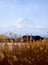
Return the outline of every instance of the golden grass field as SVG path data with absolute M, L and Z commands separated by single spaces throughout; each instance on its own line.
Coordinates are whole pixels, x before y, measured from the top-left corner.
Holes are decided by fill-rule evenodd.
M 25 43 L 20 41 L 19 43 L 16 43 L 10 42 L 11 43 L 7 42 L 8 43 L 3 42 L 5 43 L 1 42 L 0 45 L 0 65 L 48 65 L 48 39 L 43 39 L 45 40 L 35 41 L 32 42 L 31 40 L 30 42 L 26 41 Z

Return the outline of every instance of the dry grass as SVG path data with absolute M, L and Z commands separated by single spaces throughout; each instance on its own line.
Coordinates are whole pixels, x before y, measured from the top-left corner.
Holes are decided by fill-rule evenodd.
M 1 47 L 0 48 L 0 65 L 48 65 L 48 39 L 43 39 L 45 40 L 35 41 L 33 43 L 31 40 L 29 44 L 28 40 L 26 43 L 21 42 L 23 43 L 20 42 L 18 43 L 12 43 L 14 42 L 8 43 L 7 43 L 3 45 L 3 43 L 0 43 Z M 6 38 L 5 37 L 5 39 L 6 39 Z M 4 43 L 5 43 L 5 42 L 4 41 Z

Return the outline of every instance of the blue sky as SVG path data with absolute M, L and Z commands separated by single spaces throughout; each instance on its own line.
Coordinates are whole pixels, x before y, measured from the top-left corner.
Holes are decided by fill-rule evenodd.
M 46 34 L 47 36 L 46 32 L 48 32 L 48 0 L 0 0 L 0 33 L 11 32 L 9 31 L 14 32 L 21 34 L 27 33 L 40 34 L 44 34 L 42 35 Z

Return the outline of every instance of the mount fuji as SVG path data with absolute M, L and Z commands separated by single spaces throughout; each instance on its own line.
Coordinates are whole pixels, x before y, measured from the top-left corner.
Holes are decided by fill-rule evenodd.
M 16 20 L 9 22 L 5 23 L 1 26 L 4 26 L 1 28 L 5 29 L 2 31 L 9 32 L 15 32 L 17 34 L 22 34 L 23 35 L 27 33 L 30 34 L 30 33 L 34 35 L 40 35 L 47 36 L 46 32 L 48 29 L 41 26 L 37 24 L 31 20 L 27 18 L 17 18 Z

